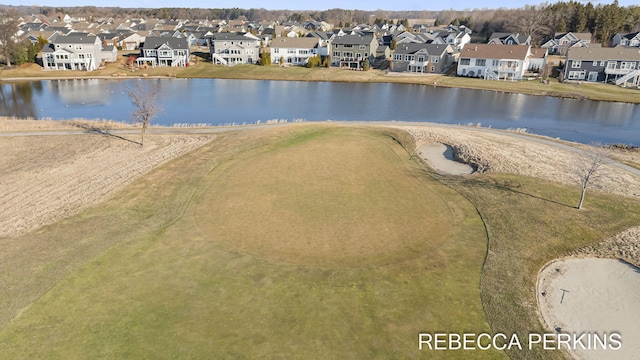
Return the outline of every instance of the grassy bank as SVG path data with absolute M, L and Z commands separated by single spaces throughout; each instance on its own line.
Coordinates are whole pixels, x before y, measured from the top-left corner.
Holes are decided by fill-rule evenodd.
M 133 76 L 146 76 L 194 78 L 246 79 L 267 80 L 344 82 L 402 83 L 508 92 L 536 95 L 634 103 L 640 103 L 640 90 L 619 87 L 614 85 L 583 83 L 560 83 L 555 79 L 550 79 L 549 83 L 545 84 L 538 80 L 513 82 L 509 81 L 490 81 L 472 78 L 435 75 L 418 75 L 396 74 L 388 75 L 385 71 L 371 70 L 366 72 L 345 70 L 336 68 L 309 68 L 295 66 L 291 67 L 246 65 L 238 65 L 231 67 L 212 64 L 201 59 L 196 65 L 185 68 L 173 68 L 161 67 L 144 69 L 133 72 L 126 68 L 124 56 L 117 63 L 108 64 L 105 68 L 91 72 L 65 71 L 43 71 L 40 66 L 32 64 L 14 69 L 0 71 L 0 79 L 69 78 L 100 77 L 115 78 Z

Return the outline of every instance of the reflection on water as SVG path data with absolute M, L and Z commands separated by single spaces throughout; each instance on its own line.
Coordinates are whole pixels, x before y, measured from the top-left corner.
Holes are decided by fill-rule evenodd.
M 640 105 L 565 99 L 490 91 L 444 88 L 410 84 L 384 84 L 303 82 L 211 79 L 79 80 L 39 81 L 0 85 L 0 115 L 62 119 L 70 118 L 107 119 L 129 122 L 133 108 L 126 92 L 132 81 L 157 81 L 161 83 L 161 105 L 164 110 L 154 122 L 166 125 L 178 123 L 239 124 L 276 119 L 319 121 L 329 120 L 414 121 L 460 124 L 479 124 L 503 129 L 514 128 L 526 128 L 529 132 L 566 139 L 571 141 L 640 144 Z
M 42 82 L 21 82 L 19 83 L 0 84 L 0 115 L 9 116 L 13 116 L 23 118 L 35 118 L 37 117 L 33 101 L 34 94 L 42 94 Z
M 74 105 L 98 106 L 100 105 L 105 106 L 109 104 L 110 96 L 115 90 L 100 86 L 100 82 L 105 80 L 91 79 L 85 79 L 83 80 L 68 80 L 50 81 L 46 83 L 48 91 L 59 97 L 62 102 L 65 106 Z

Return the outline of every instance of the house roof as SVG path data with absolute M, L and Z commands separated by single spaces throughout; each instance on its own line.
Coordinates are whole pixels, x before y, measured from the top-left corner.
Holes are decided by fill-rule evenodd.
M 474 58 L 497 59 L 517 59 L 524 60 L 529 52 L 529 45 L 520 45 L 506 46 L 487 44 L 473 44 L 469 43 L 464 45 L 464 46 L 460 53 L 460 58 Z
M 64 36 L 59 36 L 55 39 L 55 43 L 72 44 L 92 44 L 96 42 L 97 37 L 92 35 L 82 33 L 84 34 L 79 35 L 74 33 Z
M 212 36 L 213 40 L 231 40 L 254 41 L 256 40 L 244 35 L 244 33 L 235 33 L 231 32 L 229 33 L 217 33 Z
M 319 45 L 319 38 L 315 37 L 290 38 L 285 38 L 281 37 L 282 38 L 277 38 L 271 41 L 270 46 L 273 48 L 305 48 L 303 49 L 317 48 Z
M 555 39 L 560 39 L 566 36 L 572 37 L 570 36 L 574 36 L 577 40 L 583 40 L 590 41 L 592 37 L 592 33 L 590 33 L 589 33 L 567 32 L 569 33 L 556 33 L 555 35 Z
M 166 44 L 173 49 L 188 49 L 189 47 L 188 41 L 184 38 L 164 37 L 146 37 L 144 44 L 143 49 L 154 49 L 158 48 L 164 44 Z
M 340 36 L 334 39 L 333 44 L 336 45 L 346 44 L 359 45 L 370 45 L 373 39 L 374 39 L 373 35 L 368 35 L 364 36 L 358 35 L 343 35 L 345 36 Z
M 434 44 L 416 43 L 400 44 L 395 51 L 396 54 L 414 54 L 419 51 L 424 49 L 430 55 L 441 55 L 445 52 L 452 50 L 450 46 L 445 44 Z
M 548 52 L 546 48 L 545 49 L 537 48 L 531 48 L 531 53 L 530 58 L 544 58 L 547 56 Z
M 606 47 L 586 48 L 572 48 L 567 52 L 567 60 L 597 60 L 601 61 L 608 60 L 627 60 L 640 61 L 640 50 L 637 48 L 631 48 L 620 46 L 613 48 Z
M 630 40 L 636 37 L 640 38 L 640 32 L 634 32 L 630 33 L 619 33 L 620 37 L 625 38 Z

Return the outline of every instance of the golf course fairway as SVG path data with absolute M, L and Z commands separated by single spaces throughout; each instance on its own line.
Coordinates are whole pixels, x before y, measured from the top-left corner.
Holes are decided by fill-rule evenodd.
M 105 202 L 67 220 L 47 227 L 46 231 L 24 235 L 26 240 L 62 238 L 72 248 L 89 237 L 114 244 L 88 259 L 58 281 L 0 329 L 0 347 L 5 359 L 360 359 L 468 358 L 469 352 L 419 350 L 419 333 L 491 333 L 480 298 L 480 275 L 487 248 L 486 228 L 473 205 L 457 192 L 430 177 L 386 129 L 309 125 L 222 134 L 210 143 L 151 172 Z M 489 350 L 473 352 L 473 358 L 505 358 L 502 352 Z M 47 264 L 43 264 L 42 276 L 47 276 Z

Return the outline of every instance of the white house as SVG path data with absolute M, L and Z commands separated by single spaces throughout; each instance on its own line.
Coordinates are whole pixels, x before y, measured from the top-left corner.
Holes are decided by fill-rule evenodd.
M 210 52 L 212 61 L 215 64 L 231 65 L 238 64 L 252 64 L 258 61 L 260 52 L 260 39 L 253 35 L 248 33 L 220 33 L 214 34 L 211 38 Z
M 96 70 L 100 64 L 102 57 L 102 44 L 99 37 L 83 34 L 81 35 L 76 35 L 58 36 L 53 43 L 45 45 L 42 50 L 42 57 L 44 70 L 76 70 L 91 71 Z
M 318 55 L 320 55 L 321 39 L 317 37 L 305 37 L 297 38 L 279 37 L 270 42 L 270 51 L 271 59 L 274 64 L 280 63 L 280 59 L 282 58 L 284 63 L 295 65 L 303 65 L 307 63 L 309 58 Z
M 477 77 L 486 79 L 497 80 L 503 79 L 515 80 L 522 79 L 525 73 L 529 68 L 530 54 L 531 56 L 530 46 L 526 45 L 514 45 L 510 46 L 486 44 L 466 44 L 462 50 L 459 56 L 457 76 Z

